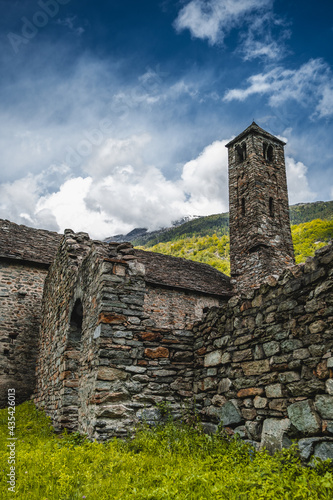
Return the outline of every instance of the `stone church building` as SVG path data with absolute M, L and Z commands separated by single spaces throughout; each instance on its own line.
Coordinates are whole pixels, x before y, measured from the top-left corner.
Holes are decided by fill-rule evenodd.
M 185 407 L 195 404 L 207 430 L 214 432 L 221 420 L 231 433 L 237 432 L 244 438 L 273 450 L 287 445 L 293 437 L 300 439 L 302 454 L 333 458 L 333 307 L 332 246 L 325 247 L 303 265 L 295 266 L 290 228 L 283 142 L 253 123 L 228 144 L 231 258 L 231 278 L 204 264 L 135 249 L 128 243 L 108 243 L 91 240 L 87 234 L 66 230 L 64 235 L 17 225 L 5 220 L 0 221 L 0 355 L 1 405 L 5 407 L 8 388 L 15 388 L 18 402 L 31 398 L 50 415 L 55 427 L 79 430 L 93 439 L 102 440 L 127 434 L 140 420 L 155 421 L 160 417 L 159 403 L 168 403 L 173 414 L 179 416 Z

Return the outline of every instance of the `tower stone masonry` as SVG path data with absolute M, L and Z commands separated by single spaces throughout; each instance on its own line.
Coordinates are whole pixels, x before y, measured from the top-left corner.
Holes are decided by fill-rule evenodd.
M 250 126 L 226 145 L 228 149 L 229 177 L 230 248 L 231 274 L 232 281 L 238 291 L 244 291 L 259 284 L 270 275 L 279 275 L 285 268 L 294 264 L 294 254 L 290 227 L 288 198 L 284 151 L 285 143 L 261 128 L 254 121 Z

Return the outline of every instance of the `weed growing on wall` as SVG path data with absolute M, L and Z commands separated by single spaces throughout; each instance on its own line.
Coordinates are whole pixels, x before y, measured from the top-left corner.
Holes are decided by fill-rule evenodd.
M 53 433 L 48 419 L 29 402 L 17 407 L 17 486 L 15 495 L 8 494 L 6 481 L 7 461 L 6 450 L 7 410 L 0 410 L 1 482 L 0 498 L 17 498 L 21 500 L 75 500 L 80 499 L 95 500 L 184 500 L 206 499 L 241 500 L 255 500 L 264 499 L 277 500 L 316 499 L 331 500 L 333 496 L 333 476 L 331 466 L 321 461 L 316 467 L 305 467 L 301 464 L 295 446 L 271 457 L 265 452 L 258 452 L 238 439 L 232 439 L 217 435 L 209 436 L 192 426 L 176 424 L 170 421 L 152 428 L 146 425 L 141 426 L 135 437 L 127 440 L 115 440 L 102 444 L 88 441 L 78 434 L 57 436 Z

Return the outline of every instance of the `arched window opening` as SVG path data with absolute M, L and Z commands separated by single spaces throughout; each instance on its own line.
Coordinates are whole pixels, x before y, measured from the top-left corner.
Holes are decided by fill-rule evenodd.
M 72 348 L 80 349 L 80 345 L 82 333 L 83 309 L 82 303 L 80 299 L 77 299 L 74 305 L 70 319 L 70 325 L 68 335 L 68 342 Z
M 274 218 L 274 204 L 273 199 L 271 196 L 269 199 L 269 213 L 270 217 Z
M 263 143 L 263 156 L 265 160 L 271 162 L 273 161 L 274 153 L 273 146 L 266 143 Z
M 245 202 L 245 198 L 243 197 L 241 200 L 241 208 L 242 216 L 245 216 L 246 214 Z
M 270 163 L 271 162 L 273 161 L 273 148 L 270 144 L 267 149 L 267 159 Z
M 246 151 L 246 144 L 245 142 L 240 145 L 238 145 L 236 146 L 237 158 L 238 162 L 241 162 L 245 160 L 247 156 Z

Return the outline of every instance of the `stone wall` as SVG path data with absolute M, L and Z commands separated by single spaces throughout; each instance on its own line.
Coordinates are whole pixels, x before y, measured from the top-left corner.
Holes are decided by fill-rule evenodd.
M 77 298 L 81 295 L 77 288 L 77 282 L 78 272 L 83 259 L 91 249 L 90 239 L 86 233 L 75 234 L 71 231 L 67 230 L 52 264 L 45 282 L 42 309 L 42 318 L 39 341 L 39 351 L 36 369 L 37 380 L 34 398 L 37 407 L 45 407 L 47 414 L 51 416 L 55 427 L 65 426 L 74 430 L 77 426 L 78 403 L 76 395 L 79 377 L 79 356 L 77 346 L 71 344 L 70 337 L 70 319 Z
M 0 263 L 0 365 L 1 370 L 0 383 L 0 408 L 6 407 L 8 401 L 7 394 L 8 388 L 15 388 L 17 404 L 21 403 L 30 397 L 35 387 L 35 373 L 41 305 L 44 281 L 47 273 L 47 266 L 1 258 Z
M 300 445 L 305 459 L 314 451 L 318 456 L 333 458 L 333 274 L 332 269 L 333 255 L 332 244 L 316 252 L 316 257 L 308 259 L 306 263 L 285 271 L 278 279 L 270 278 L 260 288 L 230 299 L 226 305 L 210 310 L 203 321 L 194 327 L 195 339 L 194 393 L 207 428 L 214 430 L 220 421 L 232 432 L 237 431 L 241 436 L 273 450 L 289 443 L 292 438 L 302 438 Z
M 39 359 L 37 369 L 38 381 L 35 399 L 37 405 L 45 408 L 56 426 L 80 431 L 100 440 L 127 434 L 139 420 L 155 421 L 161 412 L 155 407 L 157 403 L 168 402 L 174 414 L 179 414 L 181 407 L 188 398 L 192 400 L 194 323 L 203 316 L 203 308 L 220 304 L 222 299 L 213 296 L 152 285 L 146 281 L 146 268 L 138 259 L 131 244 L 105 243 L 90 241 L 87 234 L 67 232 L 46 281 L 43 303 L 43 318 Z

